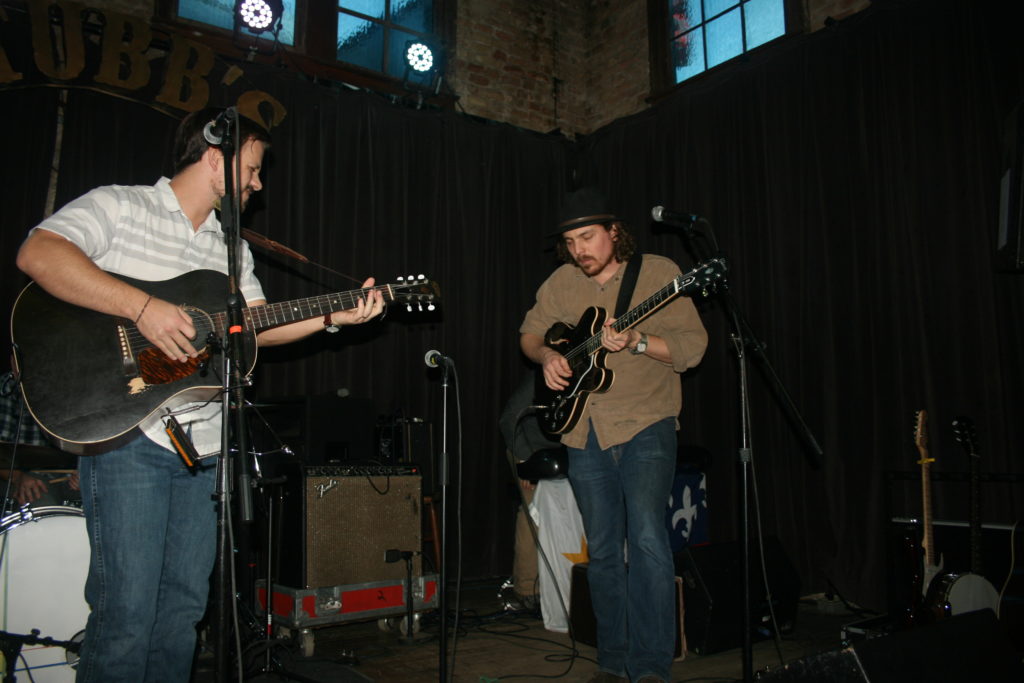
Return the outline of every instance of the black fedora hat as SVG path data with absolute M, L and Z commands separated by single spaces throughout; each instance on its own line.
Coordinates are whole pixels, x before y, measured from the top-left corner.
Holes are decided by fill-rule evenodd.
M 556 236 L 573 229 L 592 224 L 604 224 L 620 220 L 609 210 L 607 200 L 601 191 L 594 187 L 584 187 L 566 194 L 559 212 L 557 229 L 548 236 Z

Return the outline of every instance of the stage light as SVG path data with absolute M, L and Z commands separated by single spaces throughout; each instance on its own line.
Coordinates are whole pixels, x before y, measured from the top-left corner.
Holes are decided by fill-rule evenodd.
M 408 41 L 406 45 L 406 62 L 408 67 L 419 73 L 425 73 L 434 68 L 435 61 L 433 51 L 428 45 L 420 41 Z
M 236 5 L 237 20 L 251 32 L 257 34 L 269 31 L 276 34 L 280 27 L 283 11 L 283 0 L 237 0 Z

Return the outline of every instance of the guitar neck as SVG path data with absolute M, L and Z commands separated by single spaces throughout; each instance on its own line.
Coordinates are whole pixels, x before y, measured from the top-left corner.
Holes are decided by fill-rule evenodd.
M 932 493 L 931 470 L 931 463 L 926 452 L 921 459 L 921 525 L 924 537 L 921 543 L 924 547 L 924 560 L 927 565 L 931 566 L 935 564 L 935 551 L 934 534 L 932 530 Z
M 970 517 L 969 521 L 970 527 L 970 544 L 971 572 L 978 575 L 982 575 L 981 536 L 981 523 L 979 485 L 979 456 L 972 451 L 969 455 L 970 463 L 970 478 L 969 501 Z
M 684 292 L 681 281 L 683 276 L 679 276 L 632 309 L 618 318 L 611 326 L 616 332 L 620 333 L 629 329 L 648 317 L 677 296 Z M 601 335 L 599 331 L 567 354 L 567 358 L 572 358 L 579 355 L 590 355 L 602 348 Z
M 297 300 L 260 305 L 246 308 L 243 313 L 250 328 L 256 332 L 290 323 L 326 315 L 333 312 L 355 308 L 361 298 L 365 299 L 374 290 L 382 293 L 385 304 L 391 303 L 396 299 L 391 285 L 381 285 L 373 287 L 315 296 Z M 222 312 L 212 316 L 219 331 L 223 331 L 227 313 Z

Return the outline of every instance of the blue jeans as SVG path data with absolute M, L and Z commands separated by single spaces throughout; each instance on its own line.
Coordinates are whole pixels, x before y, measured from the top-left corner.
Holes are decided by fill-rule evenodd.
M 196 624 L 204 614 L 216 549 L 216 513 L 213 499 L 216 467 L 212 462 L 194 475 L 185 469 L 179 456 L 140 436 L 127 445 L 102 455 L 79 458 L 82 500 L 92 550 L 85 594 L 91 608 L 76 678 L 77 683 L 187 682 L 190 678 L 196 639 Z
M 597 626 L 598 669 L 635 680 L 650 674 L 669 682 L 676 633 L 674 567 L 665 520 L 665 509 L 669 499 L 676 463 L 676 437 L 674 419 L 668 418 L 646 428 L 628 442 L 602 451 L 592 427 L 584 449 L 569 448 L 569 478 L 579 505 L 587 537 L 589 557 L 588 579 Z

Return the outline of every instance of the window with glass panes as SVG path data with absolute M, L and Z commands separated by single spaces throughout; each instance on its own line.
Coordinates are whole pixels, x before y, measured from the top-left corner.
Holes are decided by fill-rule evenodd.
M 785 0 L 667 0 L 668 14 L 670 67 L 675 83 L 679 83 L 786 34 Z
M 235 20 L 236 0 L 178 0 L 177 13 L 178 18 L 199 22 L 231 31 L 235 29 Z M 292 47 L 295 43 L 295 24 L 296 0 L 283 0 L 283 9 L 280 29 L 276 38 L 278 43 Z M 274 40 L 271 36 L 261 33 L 260 38 Z M 242 32 L 247 32 L 243 27 Z
M 406 44 L 414 40 L 430 40 L 434 29 L 434 0 L 338 0 L 337 45 L 337 60 L 400 78 L 404 77 Z

